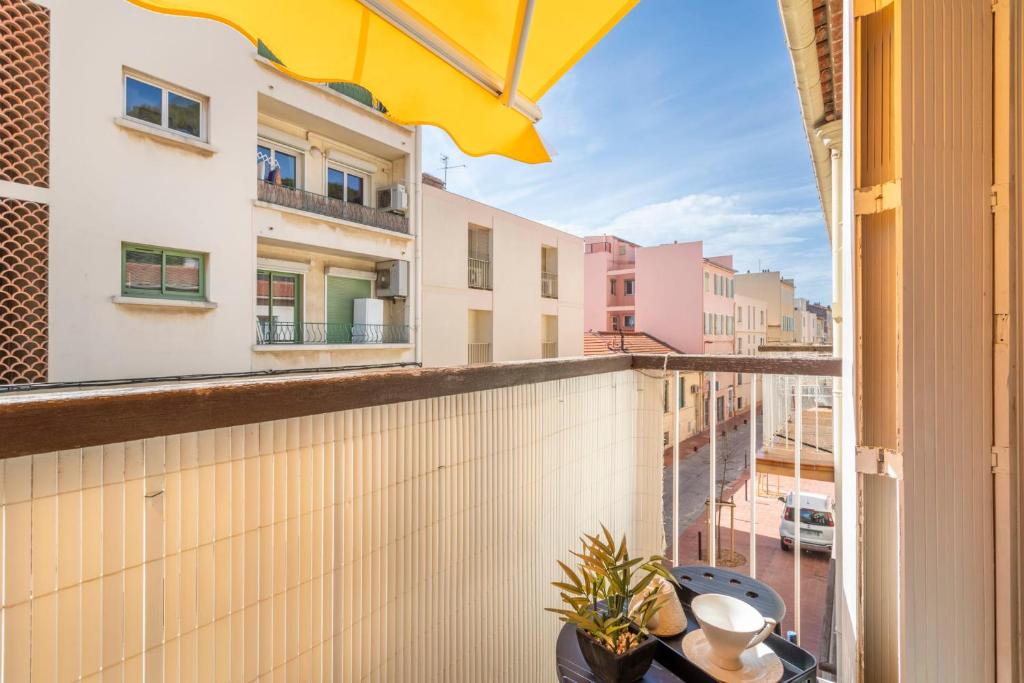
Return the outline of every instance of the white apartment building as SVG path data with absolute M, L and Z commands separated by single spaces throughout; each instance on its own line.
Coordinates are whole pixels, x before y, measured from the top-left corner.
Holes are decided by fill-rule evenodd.
M 583 355 L 583 239 L 450 192 L 438 180 L 428 177 L 422 186 L 423 198 L 423 364 L 433 366 Z
M 390 121 L 367 91 L 345 84 L 314 84 L 293 79 L 277 68 L 268 49 L 258 49 L 233 29 L 211 21 L 155 14 L 120 0 L 48 0 L 53 47 L 48 56 L 49 117 L 25 126 L 25 135 L 49 136 L 46 181 L 24 180 L 0 168 L 0 200 L 17 209 L 36 207 L 40 254 L 48 269 L 48 322 L 36 338 L 44 353 L 29 381 L 65 381 L 416 362 L 416 300 L 419 186 L 418 129 Z

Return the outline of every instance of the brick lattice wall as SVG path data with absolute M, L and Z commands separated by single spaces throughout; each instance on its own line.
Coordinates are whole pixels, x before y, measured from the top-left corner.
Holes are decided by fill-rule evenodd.
M 42 187 L 49 186 L 49 73 L 50 67 L 49 10 L 27 0 L 1 0 L 0 5 L 0 179 Z
M 47 381 L 48 361 L 48 236 L 49 210 L 48 205 L 11 199 L 0 199 L 0 384 L 43 382 Z

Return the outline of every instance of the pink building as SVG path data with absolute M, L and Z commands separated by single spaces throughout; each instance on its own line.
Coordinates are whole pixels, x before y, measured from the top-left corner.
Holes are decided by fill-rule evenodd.
M 704 257 L 702 242 L 675 243 L 645 248 L 612 235 L 585 237 L 584 280 L 584 325 L 587 330 L 602 331 L 625 330 L 647 333 L 686 353 L 734 353 L 734 311 L 733 264 L 731 256 Z M 734 412 L 734 376 L 719 374 L 716 395 L 719 418 L 731 417 Z M 707 403 L 709 376 L 703 379 L 705 401 L 697 421 L 703 426 L 707 421 Z

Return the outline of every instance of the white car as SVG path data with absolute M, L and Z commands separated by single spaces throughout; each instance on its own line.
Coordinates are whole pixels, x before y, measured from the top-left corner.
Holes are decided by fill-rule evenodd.
M 815 550 L 831 552 L 834 536 L 833 498 L 825 494 L 802 492 L 800 496 L 800 541 L 802 550 Z M 794 493 L 790 492 L 785 498 L 780 497 L 780 501 L 785 503 L 783 517 L 779 527 L 780 543 L 783 550 L 792 550 L 795 544 L 794 503 Z

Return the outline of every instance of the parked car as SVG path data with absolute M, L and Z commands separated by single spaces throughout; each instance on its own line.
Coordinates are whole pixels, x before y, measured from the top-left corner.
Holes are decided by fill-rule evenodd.
M 834 538 L 833 498 L 825 494 L 802 492 L 800 496 L 800 538 L 802 550 L 815 550 L 831 552 Z M 795 543 L 794 493 L 790 492 L 785 498 L 778 499 L 786 504 L 779 530 L 781 548 L 787 551 L 792 550 Z

